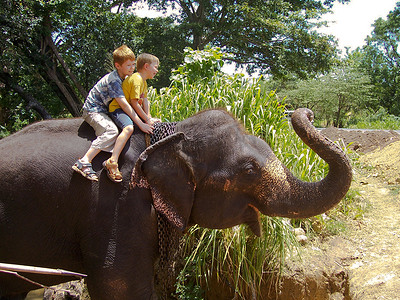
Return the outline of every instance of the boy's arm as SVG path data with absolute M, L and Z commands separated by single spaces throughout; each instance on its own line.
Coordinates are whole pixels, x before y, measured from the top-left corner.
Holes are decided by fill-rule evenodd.
M 143 100 L 143 110 L 148 117 L 149 118 L 151 118 L 149 103 L 148 99 L 147 98 L 146 96 Z
M 143 101 L 143 107 L 144 111 L 147 115 L 149 119 L 149 122 L 146 123 L 153 125 L 154 123 L 161 122 L 161 119 L 155 118 L 152 117 L 150 111 L 150 103 L 146 97 Z
M 125 98 L 120 97 L 122 98 L 115 98 L 121 108 L 124 112 L 128 114 L 128 115 L 133 121 L 143 132 L 151 134 L 153 130 L 153 126 L 150 125 L 143 122 L 138 116 L 135 112 L 135 111 Z
M 134 110 L 140 117 L 143 120 L 147 123 L 150 121 L 151 117 L 151 116 L 148 112 L 148 103 L 147 98 L 144 98 L 143 101 L 143 107 L 139 104 L 138 99 L 131 99 L 131 104 Z M 147 111 L 146 113 L 146 109 L 147 107 Z

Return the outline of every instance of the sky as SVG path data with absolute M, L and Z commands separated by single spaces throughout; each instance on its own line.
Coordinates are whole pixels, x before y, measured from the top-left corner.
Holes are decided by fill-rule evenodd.
M 328 28 L 321 29 L 320 32 L 334 35 L 338 39 L 339 47 L 344 52 L 345 47 L 350 47 L 350 50 L 354 50 L 358 47 L 365 45 L 365 39 L 369 34 L 370 36 L 373 29 L 372 25 L 374 21 L 381 17 L 386 20 L 388 13 L 393 10 L 399 0 L 351 0 L 349 4 L 345 4 L 335 3 L 333 7 L 333 14 L 327 15 L 323 19 L 330 22 L 330 23 Z

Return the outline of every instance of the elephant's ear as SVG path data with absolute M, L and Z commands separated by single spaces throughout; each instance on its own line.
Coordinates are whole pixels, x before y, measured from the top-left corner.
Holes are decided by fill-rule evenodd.
M 184 133 L 176 133 L 147 148 L 140 156 L 133 170 L 131 182 L 132 186 L 136 186 L 149 189 L 151 190 L 154 206 L 157 211 L 162 214 L 174 225 L 183 231 L 187 226 L 193 204 L 195 185 L 193 177 L 193 172 L 182 151 L 182 143 L 185 139 Z

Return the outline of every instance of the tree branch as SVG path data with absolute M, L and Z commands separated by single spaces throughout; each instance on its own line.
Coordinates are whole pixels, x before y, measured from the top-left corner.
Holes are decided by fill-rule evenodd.
M 1 72 L 0 73 L 0 81 L 4 83 L 7 87 L 15 91 L 25 102 L 27 110 L 31 110 L 31 109 L 35 111 L 44 119 L 51 119 L 52 117 L 42 105 L 31 95 L 25 92 L 23 88 L 14 82 L 12 78 L 9 73 L 3 71 Z
M 52 39 L 50 35 L 45 36 L 45 41 L 47 44 L 51 49 L 53 53 L 64 69 L 70 77 L 72 81 L 77 88 L 83 98 L 86 99 L 87 95 L 87 93 L 83 87 L 80 84 L 75 76 L 65 62 L 59 53 L 57 48 Z

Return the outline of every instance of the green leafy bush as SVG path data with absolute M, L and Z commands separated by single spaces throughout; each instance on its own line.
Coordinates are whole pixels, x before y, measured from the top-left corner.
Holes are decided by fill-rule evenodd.
M 353 117 L 349 125 L 350 128 L 365 129 L 371 129 L 394 130 L 400 130 L 400 117 L 387 113 L 386 109 L 380 107 L 377 111 L 367 110 L 361 112 L 356 116 Z

